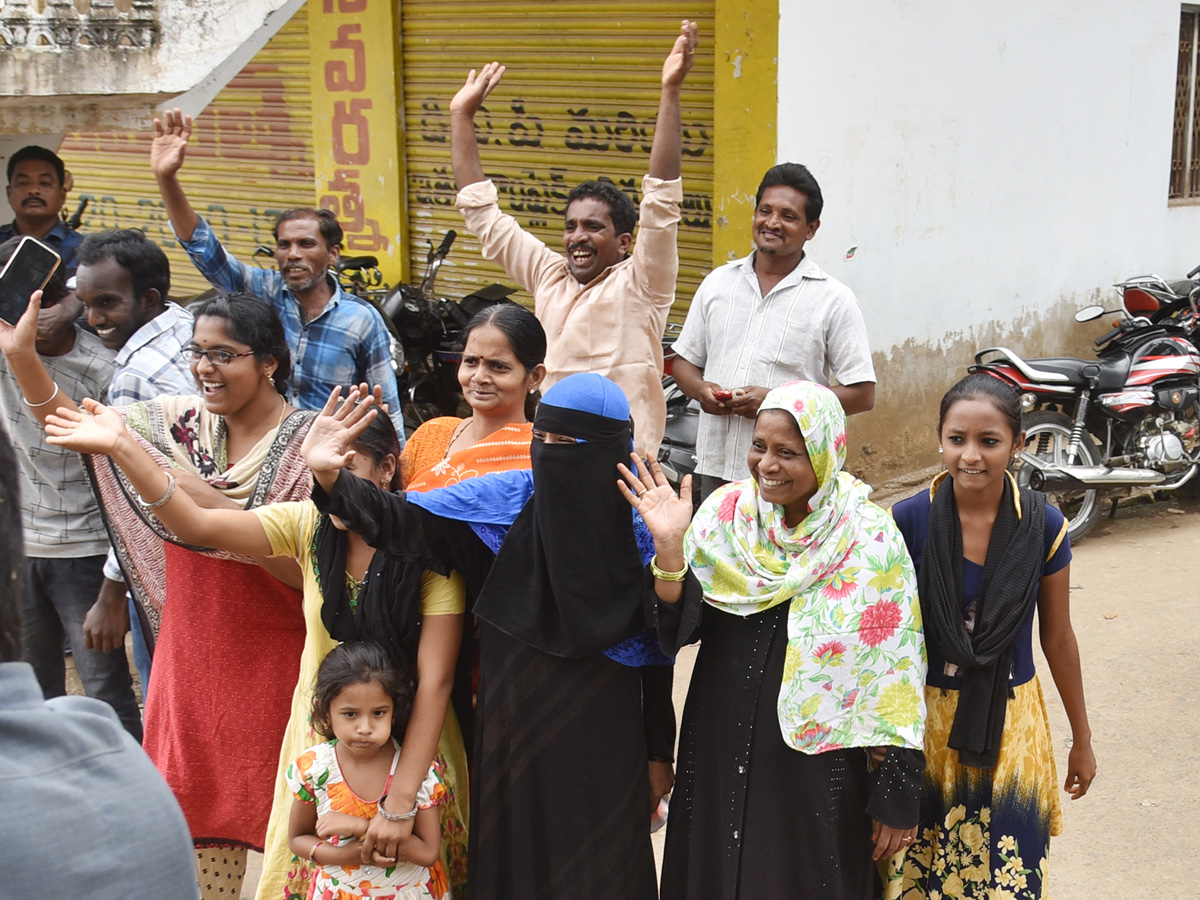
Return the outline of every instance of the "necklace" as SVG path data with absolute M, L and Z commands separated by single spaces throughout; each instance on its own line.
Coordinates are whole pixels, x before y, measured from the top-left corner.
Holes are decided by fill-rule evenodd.
M 287 400 L 281 397 L 281 410 L 280 415 L 275 427 L 276 431 L 282 423 L 284 419 L 287 407 Z
M 473 416 L 466 418 L 456 427 L 446 448 L 443 459 L 448 459 L 453 453 L 454 446 L 459 439 L 474 422 Z

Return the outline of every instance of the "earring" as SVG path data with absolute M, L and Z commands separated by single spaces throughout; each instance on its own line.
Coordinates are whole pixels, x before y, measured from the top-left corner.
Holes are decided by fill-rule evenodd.
M 939 454 L 941 454 L 944 452 L 942 447 L 939 447 L 938 450 Z
M 275 381 L 273 376 L 273 372 L 267 374 L 267 379 L 272 386 L 275 386 Z
M 537 389 L 536 387 L 529 390 L 529 394 L 533 394 L 536 393 Z

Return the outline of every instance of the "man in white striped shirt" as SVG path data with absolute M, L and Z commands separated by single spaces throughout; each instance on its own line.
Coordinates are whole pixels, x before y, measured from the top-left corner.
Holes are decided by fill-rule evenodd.
M 873 408 L 876 380 L 862 311 L 851 289 L 824 272 L 803 250 L 818 230 L 823 201 L 818 183 L 804 166 L 787 163 L 769 169 L 758 189 L 752 227 L 755 250 L 749 257 L 729 263 L 707 275 L 692 301 L 683 329 L 675 345 L 674 375 L 681 390 L 702 405 L 697 451 L 701 500 L 724 482 L 747 477 L 747 458 L 759 406 L 769 389 L 790 381 L 807 380 L 831 386 L 848 415 Z
M 116 369 L 105 400 L 109 405 L 123 406 L 165 395 L 194 394 L 197 386 L 181 349 L 190 342 L 194 323 L 191 313 L 167 299 L 170 287 L 170 265 L 164 251 L 138 230 L 111 230 L 89 235 L 78 250 L 77 294 L 85 305 L 88 320 L 107 347 L 116 351 Z M 104 567 L 104 580 L 97 599 L 84 622 L 84 630 L 95 647 L 103 651 L 124 647 L 124 633 L 132 628 L 134 659 L 145 691 L 151 670 L 149 643 L 133 600 L 127 598 L 125 580 L 114 552 L 109 550 Z

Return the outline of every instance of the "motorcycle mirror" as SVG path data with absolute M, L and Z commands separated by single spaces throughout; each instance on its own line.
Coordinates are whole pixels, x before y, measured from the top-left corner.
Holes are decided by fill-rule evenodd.
M 1075 315 L 1075 320 L 1080 323 L 1091 321 L 1099 317 L 1104 314 L 1104 307 L 1097 305 L 1092 305 L 1079 310 Z

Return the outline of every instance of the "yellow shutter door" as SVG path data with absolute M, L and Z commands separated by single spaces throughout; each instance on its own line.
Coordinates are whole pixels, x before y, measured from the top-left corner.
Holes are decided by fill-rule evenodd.
M 273 244 L 272 228 L 277 213 L 295 206 L 315 206 L 307 16 L 303 6 L 198 116 L 181 180 L 195 209 L 209 221 L 217 235 L 238 258 L 250 263 L 256 244 Z M 75 178 L 75 188 L 68 200 L 69 210 L 83 197 L 91 199 L 80 230 L 86 233 L 109 228 L 141 228 L 167 251 L 171 264 L 173 297 L 189 298 L 209 288 L 173 238 L 149 164 L 150 119 L 143 131 L 127 133 L 79 133 L 66 135 L 59 153 Z
M 683 91 L 683 170 L 685 201 L 679 238 L 681 265 L 674 318 L 680 318 L 701 279 L 710 270 L 712 238 L 713 0 L 685 4 L 663 0 L 640 3 L 611 0 L 536 2 L 529 0 L 401 0 L 405 147 L 407 157 L 410 246 L 414 279 L 422 274 L 429 240 L 436 245 L 448 228 L 461 235 L 438 279 L 442 293 L 459 298 L 481 285 L 507 279 L 502 270 L 484 261 L 455 208 L 449 137 L 449 103 L 470 69 L 496 59 L 509 69 L 476 121 L 485 172 L 498 184 L 502 208 L 556 250 L 560 249 L 566 195 L 577 182 L 604 175 L 640 202 L 641 177 L 646 173 L 658 104 L 661 66 L 684 16 L 697 18 L 701 34 L 700 53 Z

